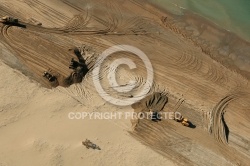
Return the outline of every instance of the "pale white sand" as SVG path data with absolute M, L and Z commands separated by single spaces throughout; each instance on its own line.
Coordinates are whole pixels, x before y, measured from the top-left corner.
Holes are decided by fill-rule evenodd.
M 80 120 L 68 120 L 68 113 L 77 111 L 81 112 L 86 111 L 92 111 L 97 109 L 96 105 L 92 107 L 90 105 L 84 106 L 71 97 L 56 89 L 51 90 L 43 88 L 38 84 L 32 81 L 18 71 L 15 70 L 0 62 L 0 71 L 1 75 L 0 84 L 0 92 L 1 96 L 0 101 L 0 148 L 0 165 L 3 166 L 43 166 L 47 165 L 52 166 L 67 165 L 107 165 L 111 166 L 124 165 L 173 165 L 170 161 L 132 138 L 127 132 L 131 125 L 129 120 L 92 120 L 88 119 Z M 80 143 L 88 138 L 102 148 L 99 152 L 98 150 L 87 149 Z M 98 107 L 98 110 L 103 111 L 110 109 L 110 106 Z

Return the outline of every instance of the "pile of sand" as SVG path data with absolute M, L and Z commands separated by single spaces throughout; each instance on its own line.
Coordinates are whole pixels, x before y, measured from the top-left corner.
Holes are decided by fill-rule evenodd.
M 0 166 L 12 166 L 16 165 L 23 166 L 33 165 L 40 166 L 49 165 L 53 166 L 66 165 L 136 165 L 172 165 L 172 162 L 145 146 L 139 143 L 127 133 L 131 125 L 129 120 L 99 120 L 89 119 L 71 120 L 67 117 L 69 112 L 89 112 L 98 110 L 104 112 L 111 109 L 116 110 L 112 106 L 103 104 L 97 107 L 93 105 L 83 105 L 71 97 L 57 89 L 50 90 L 42 87 L 37 83 L 32 81 L 18 71 L 11 68 L 0 61 L 0 71 L 1 75 L 0 84 L 0 92 L 1 96 L 0 101 L 0 147 Z M 82 143 L 87 138 L 102 148 L 99 150 L 87 149 Z

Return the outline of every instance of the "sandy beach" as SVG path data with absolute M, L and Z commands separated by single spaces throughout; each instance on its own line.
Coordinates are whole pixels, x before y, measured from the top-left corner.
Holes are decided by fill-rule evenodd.
M 249 85 L 250 71 L 250 43 L 206 20 L 193 13 L 186 11 L 184 16 L 178 16 L 167 12 L 145 1 L 101 0 L 56 0 L 52 1 L 46 0 L 2 0 L 0 6 L 0 17 L 8 15 L 18 19 L 18 25 L 0 23 L 1 32 L 0 43 L 0 70 L 1 74 L 0 85 L 0 166 L 24 166 L 35 165 L 39 166 L 98 165 L 114 166 L 119 165 L 149 166 L 170 165 L 248 165 L 250 158 L 249 144 L 250 138 L 249 112 L 250 104 L 250 89 Z M 124 117 L 120 118 L 92 119 L 90 117 L 80 118 L 73 117 L 78 113 L 85 113 L 89 115 L 96 113 L 124 113 L 143 112 L 149 113 L 153 110 L 161 113 L 178 112 L 188 119 L 189 126 L 185 126 L 174 120 L 153 121 L 149 119 L 132 120 Z M 131 46 L 132 50 L 118 51 L 107 57 L 100 65 L 98 77 L 95 75 L 96 65 L 100 63 L 100 58 L 105 50 L 118 45 L 123 45 L 115 48 L 121 50 L 125 46 Z M 88 139 L 101 149 L 86 148 L 82 142 Z M 147 58 L 138 57 L 133 51 L 142 51 Z M 105 93 L 97 89 L 96 82 L 100 83 Z M 151 75 L 153 79 L 149 87 L 148 79 Z M 124 101 L 137 101 L 129 105 Z M 146 91 L 145 96 L 140 95 L 142 91 Z

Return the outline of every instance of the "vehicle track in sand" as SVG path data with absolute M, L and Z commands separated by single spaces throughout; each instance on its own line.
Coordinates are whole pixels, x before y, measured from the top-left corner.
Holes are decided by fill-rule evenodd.
M 30 24 L 25 23 L 20 21 L 20 24 L 25 25 L 27 29 L 32 30 L 37 32 L 48 33 L 62 34 L 67 35 L 88 35 L 101 34 L 105 34 L 109 32 L 105 30 L 84 30 L 80 29 L 71 31 L 71 30 L 66 28 L 65 30 L 62 26 L 62 28 L 47 28 L 43 27 Z
M 41 2 L 38 0 L 24 0 L 24 4 L 25 3 L 35 11 L 41 15 L 45 16 L 49 21 L 53 22 L 53 20 L 58 20 L 58 22 L 62 23 L 60 24 L 65 24 L 69 19 L 69 17 L 68 17 L 64 14 L 47 5 L 46 4 Z
M 93 13 L 88 10 L 87 9 L 87 14 L 84 15 L 91 15 L 87 17 L 89 17 L 94 18 L 92 19 L 96 21 L 101 25 L 105 27 L 105 28 L 101 30 L 101 31 L 107 35 L 144 35 L 154 33 L 152 30 L 148 31 L 150 19 L 149 19 L 142 17 L 137 16 L 137 17 L 126 18 L 124 17 L 120 8 L 116 3 L 113 3 L 109 1 L 105 1 L 104 4 L 106 6 L 110 9 L 102 17 L 104 18 L 101 18 L 97 16 Z M 80 28 L 86 27 L 85 21 L 81 22 L 77 21 L 75 22 L 74 20 L 72 27 L 77 26 L 78 30 L 72 29 L 74 30 L 73 34 L 81 34 L 82 31 L 84 31 L 84 30 L 80 30 Z M 63 0 L 64 3 L 67 4 L 72 7 L 78 11 L 82 13 L 86 13 L 82 8 L 76 6 L 72 3 L 66 0 Z M 66 29 L 72 25 L 67 24 Z M 89 21 L 88 22 L 89 24 L 90 20 L 88 19 L 84 19 Z M 83 18 L 80 18 L 80 20 L 84 20 Z M 70 30 L 69 28 L 68 33 Z M 146 29 L 144 28 L 147 27 Z
M 47 40 L 42 38 L 39 35 L 32 31 L 27 31 L 26 29 L 5 25 L 1 27 L 1 34 L 3 37 L 5 41 L 14 51 L 18 53 L 19 57 L 18 58 L 25 63 L 28 67 L 32 69 L 37 68 L 37 70 L 33 70 L 34 74 L 36 80 L 40 80 L 41 81 L 47 86 L 49 86 L 48 82 L 44 79 L 40 79 L 38 76 L 49 68 L 53 68 L 54 71 L 60 71 L 60 75 L 66 77 L 68 72 L 67 71 L 66 66 L 62 64 L 68 63 L 67 62 L 68 56 L 63 52 L 63 48 L 55 44 L 49 43 L 50 41 Z M 52 47 L 54 48 L 53 52 L 48 52 L 47 48 L 51 48 Z
M 198 80 L 203 79 L 210 83 L 206 86 L 211 86 L 212 89 L 214 85 L 215 86 L 220 85 L 225 86 L 229 90 L 233 89 L 237 87 L 242 87 L 246 86 L 248 81 L 235 72 L 233 72 L 226 68 L 218 65 L 220 63 L 218 63 L 214 61 L 212 64 L 207 62 L 208 61 L 207 57 L 205 57 L 202 55 L 196 55 L 200 52 L 196 51 L 188 51 L 191 49 L 184 47 L 184 43 L 182 46 L 178 51 L 177 49 L 173 44 L 173 51 L 172 49 L 170 54 L 169 52 L 171 51 L 166 51 L 166 54 L 168 54 L 167 66 L 171 67 L 171 73 L 179 73 L 181 68 L 184 75 L 185 74 L 189 74 L 185 77 L 190 77 L 190 73 L 192 77 L 196 76 Z M 239 77 L 239 79 L 243 79 L 246 81 L 237 81 L 237 79 L 232 79 L 235 77 Z M 166 39 L 162 39 L 162 43 L 164 41 L 169 43 Z M 175 50 L 177 52 L 182 52 L 184 53 L 175 54 Z M 161 53 L 165 53 L 163 52 L 158 52 Z M 182 41 L 182 43 L 184 42 L 186 41 Z
M 236 73 L 216 62 L 202 52 L 201 47 L 195 47 L 193 43 L 175 32 L 180 33 L 179 28 L 163 29 L 157 12 L 153 12 L 157 17 L 150 15 L 151 10 L 147 9 L 143 10 L 143 4 L 133 1 L 127 1 L 122 5 L 114 1 L 100 1 L 92 0 L 85 4 L 79 1 L 61 0 L 62 3 L 74 11 L 75 17 L 64 15 L 62 10 L 56 10 L 55 4 L 46 4 L 38 1 L 30 1 L 32 10 L 37 11 L 45 21 L 46 10 L 53 20 L 44 23 L 49 27 L 37 26 L 26 22 L 24 16 L 20 16 L 20 23 L 26 26 L 26 30 L 19 27 L 5 25 L 1 26 L 1 36 L 4 42 L 10 46 L 16 53 L 15 55 L 23 61 L 34 74 L 38 81 L 47 87 L 48 81 L 41 76 L 42 72 L 50 68 L 64 78 L 70 75 L 71 71 L 68 67 L 71 59 L 76 57 L 70 48 L 78 47 L 80 53 L 85 49 L 84 44 L 94 49 L 83 55 L 89 71 L 81 83 L 74 84 L 66 88 L 58 86 L 57 89 L 69 95 L 84 105 L 98 106 L 103 107 L 104 103 L 93 85 L 92 70 L 99 56 L 105 49 L 117 44 L 129 44 L 142 50 L 149 58 L 154 68 L 154 82 L 148 94 L 151 94 L 156 91 L 164 93 L 168 98 L 168 102 L 162 112 L 179 111 L 197 126 L 193 129 L 187 128 L 174 121 L 162 121 L 155 123 L 149 120 L 141 120 L 135 131 L 131 132 L 132 136 L 158 153 L 175 161 L 180 165 L 230 165 L 232 161 L 238 159 L 244 165 L 248 158 L 240 155 L 234 156 L 238 149 L 227 146 L 221 142 L 225 141 L 225 129 L 222 117 L 226 110 L 249 109 L 243 106 L 249 100 L 229 104 L 242 96 L 238 95 L 226 95 L 237 87 L 241 91 L 249 91 L 248 81 Z M 106 92 L 118 98 L 125 98 L 132 97 L 143 88 L 146 82 L 146 70 L 142 61 L 129 53 L 119 53 L 106 59 L 101 68 L 100 81 L 104 84 Z M 127 85 L 128 80 L 134 80 L 136 84 L 135 88 L 128 94 L 124 94 L 114 91 L 107 78 L 110 69 L 114 73 L 121 86 Z M 109 68 L 113 60 L 120 57 L 130 58 L 137 66 L 137 71 L 131 71 L 127 68 Z M 209 114 L 206 120 L 203 113 L 213 113 L 212 131 L 211 135 L 204 126 L 209 126 Z M 9 9 L 3 8 L 0 14 L 18 16 Z M 146 104 L 149 108 L 158 99 L 153 99 Z M 236 147 L 241 135 L 233 137 Z M 96 103 L 98 96 L 102 102 Z M 139 5 L 140 9 L 133 11 Z M 239 146 L 246 145 L 240 142 Z M 55 21 L 55 25 L 49 22 Z M 228 108 L 228 104 L 233 107 Z
M 1 5 L 0 8 L 0 16 L 3 17 L 3 16 L 10 15 L 15 16 L 15 13 L 7 9 L 9 8 L 6 7 Z
M 200 69 L 202 66 L 202 62 L 199 57 L 197 57 L 194 53 L 189 51 L 190 52 L 184 51 L 180 58 L 175 62 L 176 65 L 183 69 L 185 69 L 186 72 L 193 72 L 197 73 Z
M 181 148 L 182 153 L 191 153 L 192 145 L 192 141 L 186 137 L 183 136 L 175 132 L 175 128 L 171 123 L 165 122 L 152 123 L 152 121 L 143 119 L 144 120 L 140 120 L 140 122 L 133 132 L 130 132 L 130 134 L 144 144 L 148 146 L 156 151 L 162 155 L 172 160 L 181 165 L 185 164 L 192 165 L 192 161 L 191 161 L 186 157 L 178 152 Z
M 61 0 L 62 2 L 76 10 L 81 13 L 85 13 L 86 11 L 79 7 L 75 5 L 71 2 L 67 0 Z M 96 16 L 92 14 L 91 17 L 92 17 L 98 22 L 103 25 L 107 27 L 109 26 L 109 23 L 108 22 L 104 20 L 99 18 L 100 17 L 96 17 Z M 90 14 L 89 10 L 88 11 Z
M 109 23 L 109 27 L 108 27 L 110 32 L 112 32 L 117 31 L 121 24 L 121 22 L 123 19 L 122 13 L 116 3 L 114 3 L 111 1 L 106 1 L 106 4 L 105 4 L 108 9 L 111 9 L 107 11 L 107 19 Z
M 77 15 L 70 20 L 63 28 L 65 31 L 75 31 L 79 29 L 83 29 L 86 28 L 87 25 L 90 21 L 91 17 L 88 11 L 87 12 L 86 16 L 82 14 Z
M 172 120 L 163 120 L 159 122 L 153 122 L 147 119 L 141 119 L 137 126 L 133 131 L 129 132 L 131 135 L 142 143 L 148 146 L 160 154 L 170 159 L 175 162 L 179 165 L 193 165 L 199 161 L 199 164 L 209 166 L 215 162 L 218 162 L 219 159 L 215 152 L 217 151 L 228 160 L 228 161 L 223 164 L 229 163 L 237 164 L 236 163 L 246 164 L 248 160 L 246 156 L 235 156 L 235 152 L 231 147 L 227 146 L 226 147 L 222 144 L 214 142 L 214 138 L 209 136 L 199 125 L 198 128 L 192 129 L 182 126 L 178 123 Z M 181 108 L 179 109 L 188 109 L 184 107 L 188 106 L 180 99 L 178 102 Z M 167 106 L 169 110 L 169 104 L 171 104 L 173 108 L 173 100 L 173 96 L 169 95 L 170 103 L 167 103 L 166 108 Z M 187 118 L 193 122 L 192 118 L 202 118 L 199 116 L 191 116 L 191 119 Z M 211 156 L 208 158 L 201 157 L 201 156 Z M 226 98 L 230 102 L 232 98 Z M 209 149 L 204 149 L 203 145 Z M 212 152 L 210 148 L 214 149 Z
M 221 99 L 221 100 L 213 109 L 211 113 L 211 117 L 209 131 L 217 141 L 222 142 L 220 143 L 228 144 L 228 141 L 229 129 L 225 122 L 224 115 L 226 111 L 226 107 L 227 107 L 229 103 L 247 94 L 240 92 L 238 93 L 231 94 Z

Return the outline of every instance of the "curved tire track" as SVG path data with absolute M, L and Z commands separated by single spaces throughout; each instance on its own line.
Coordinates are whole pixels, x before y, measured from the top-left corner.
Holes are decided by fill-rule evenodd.
M 213 109 L 211 113 L 211 117 L 209 130 L 210 134 L 212 134 L 216 140 L 224 144 L 228 144 L 228 140 L 229 130 L 224 119 L 224 115 L 226 111 L 225 109 L 228 105 L 231 102 L 244 95 L 246 94 L 242 93 L 234 93 L 223 98 Z
M 202 62 L 199 58 L 199 57 L 196 56 L 191 53 L 185 51 L 178 60 L 175 61 L 175 64 L 179 66 L 179 67 L 184 69 L 190 72 L 195 72 L 199 71 L 202 66 Z

